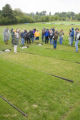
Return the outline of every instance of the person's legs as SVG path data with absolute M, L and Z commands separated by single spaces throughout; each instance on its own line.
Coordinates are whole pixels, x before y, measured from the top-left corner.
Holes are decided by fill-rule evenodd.
M 44 38 L 43 34 L 42 37 L 42 43 L 44 39 Z
M 73 43 L 74 38 L 72 36 L 71 38 L 71 45 L 72 47 Z
M 27 41 L 27 45 L 28 43 L 28 38 L 26 39 Z
M 45 43 L 46 45 L 47 38 L 46 36 L 45 39 Z
M 56 49 L 57 43 L 57 41 L 55 39 L 53 44 L 55 49 Z
M 11 42 L 12 44 L 13 46 L 13 38 Z
M 14 53 L 17 53 L 17 45 L 14 45 Z
M 53 42 L 53 48 L 55 48 L 55 39 Z
M 6 39 L 5 44 L 8 45 L 8 40 L 7 41 Z
M 45 42 L 45 35 L 43 35 L 43 42 Z
M 32 44 L 34 41 L 34 37 L 32 37 Z
M 21 44 L 24 45 L 24 38 L 21 38 Z
M 29 43 L 31 43 L 30 37 L 29 39 Z
M 69 45 L 71 45 L 71 37 L 69 37 Z
M 75 44 L 76 52 L 78 52 L 78 44 L 79 40 L 76 40 Z
M 39 37 L 36 39 L 39 40 Z
M 49 39 L 47 36 L 47 44 L 49 40 Z
M 52 44 L 52 38 L 50 38 L 50 44 Z
M 70 47 L 72 44 L 72 37 L 70 37 Z
M 54 41 L 52 38 L 52 46 Z
M 59 42 L 62 46 L 62 42 L 63 38 L 61 36 L 59 39 Z
M 27 37 L 27 44 L 29 44 L 29 39 Z
M 21 45 L 22 43 L 22 37 L 21 39 Z

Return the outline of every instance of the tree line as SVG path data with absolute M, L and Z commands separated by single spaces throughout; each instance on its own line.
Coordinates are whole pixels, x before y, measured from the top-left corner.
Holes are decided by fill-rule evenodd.
M 7 25 L 12 24 L 27 23 L 42 22 L 56 21 L 60 20 L 58 21 L 71 21 L 75 20 L 80 21 L 80 13 L 78 14 L 73 13 L 75 12 L 66 12 L 58 13 L 58 12 L 53 15 L 52 15 L 50 11 L 48 15 L 46 11 L 44 11 L 33 13 L 24 13 L 19 9 L 12 10 L 11 6 L 8 4 L 6 4 L 2 9 L 1 11 L 0 9 L 0 25 Z

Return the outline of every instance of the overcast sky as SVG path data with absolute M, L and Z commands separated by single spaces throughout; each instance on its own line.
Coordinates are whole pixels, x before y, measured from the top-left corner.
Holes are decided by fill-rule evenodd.
M 55 12 L 65 12 L 72 11 L 76 13 L 79 13 L 80 11 L 80 0 L 0 0 L 0 8 L 1 10 L 3 6 L 8 3 L 9 4 L 11 5 L 12 9 L 19 8 L 24 12 L 28 13 L 33 12 L 40 11 L 38 12 L 45 10 L 46 10 L 49 14 L 50 10 L 53 15 Z

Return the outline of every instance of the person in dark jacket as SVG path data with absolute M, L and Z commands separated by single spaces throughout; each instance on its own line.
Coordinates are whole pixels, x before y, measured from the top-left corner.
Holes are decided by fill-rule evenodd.
M 34 40 L 34 34 L 32 30 L 30 32 L 30 39 L 32 42 L 33 44 Z
M 24 30 L 24 36 L 23 34 L 25 43 L 27 42 L 26 38 L 27 32 L 27 30 Z
M 27 44 L 30 44 L 31 43 L 30 36 L 30 31 L 28 32 L 27 33 L 25 37 L 26 42 L 27 40 Z
M 36 28 L 34 28 L 33 31 L 33 35 L 35 34 L 36 30 Z M 35 40 L 35 35 L 33 38 L 33 40 Z
M 12 40 L 13 36 L 13 27 L 10 32 L 11 32 L 11 42 L 13 46 L 13 38 Z
M 13 30 L 12 35 L 12 39 L 13 43 L 12 43 L 14 46 L 14 53 L 17 53 L 17 46 L 19 41 L 18 40 L 16 34 L 17 36 L 16 31 L 17 30 Z
M 46 41 L 45 40 L 45 28 L 43 28 L 42 31 L 42 42 Z
M 48 28 L 45 32 L 45 44 L 49 42 L 49 38 L 50 34 Z
M 53 38 L 54 42 L 53 40 L 53 46 L 55 50 L 57 46 L 58 35 L 58 31 L 55 31 Z

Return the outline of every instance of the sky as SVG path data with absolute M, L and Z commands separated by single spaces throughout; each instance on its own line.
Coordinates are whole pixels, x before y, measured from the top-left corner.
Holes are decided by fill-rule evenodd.
M 71 11 L 76 13 L 80 13 L 80 0 L 0 0 L 0 11 L 4 5 L 5 7 L 5 4 L 10 4 L 13 10 L 16 8 L 20 8 L 23 12 L 28 13 L 32 12 L 36 13 L 36 11 L 41 12 L 41 11 L 46 10 L 48 14 L 50 11 L 53 15 L 55 12 L 70 12 Z

